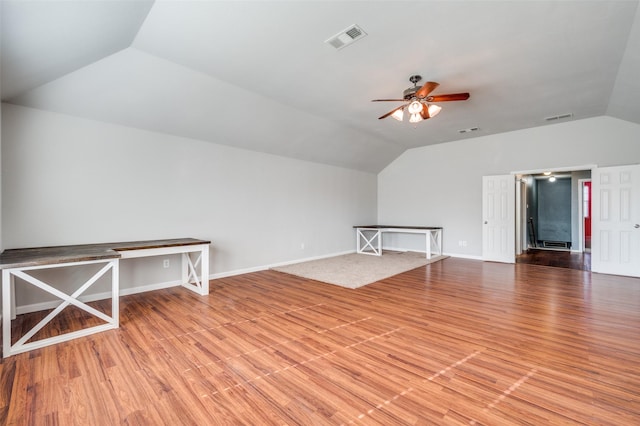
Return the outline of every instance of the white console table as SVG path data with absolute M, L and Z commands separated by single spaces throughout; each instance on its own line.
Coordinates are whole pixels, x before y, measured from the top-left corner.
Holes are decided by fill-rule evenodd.
M 6 250 L 0 254 L 0 269 L 2 269 L 2 289 L 3 357 L 9 356 L 95 333 L 119 327 L 119 259 L 176 254 L 182 254 L 182 285 L 187 288 L 201 295 L 207 295 L 209 291 L 209 248 L 210 242 L 191 238 L 83 245 L 17 249 Z M 61 299 L 61 303 L 36 325 L 21 336 L 13 345 L 11 323 L 16 317 L 15 294 L 16 278 L 20 279 L 20 283 L 30 284 L 47 292 Z M 29 342 L 29 340 L 70 304 L 103 320 L 103 324 Z M 67 294 L 57 289 L 53 285 L 33 276 L 32 271 L 55 268 L 72 268 L 92 264 L 96 264 L 102 266 L 97 272 L 82 284 L 71 294 Z M 82 294 L 102 277 L 110 274 L 111 292 L 111 315 L 107 315 L 79 300 Z
M 366 226 L 353 226 L 356 230 L 356 249 L 357 253 L 380 256 L 382 255 L 382 234 L 387 233 L 397 233 L 424 234 L 426 239 L 426 258 L 430 260 L 434 252 L 438 255 L 442 255 L 442 227 L 393 226 L 379 225 L 368 225 Z

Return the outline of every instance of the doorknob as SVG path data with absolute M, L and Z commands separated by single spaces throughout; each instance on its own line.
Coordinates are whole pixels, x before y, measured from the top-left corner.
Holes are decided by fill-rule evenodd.
M 635 224 L 634 228 L 640 228 L 640 224 Z
M 488 225 L 488 221 L 484 221 L 485 226 L 487 223 Z

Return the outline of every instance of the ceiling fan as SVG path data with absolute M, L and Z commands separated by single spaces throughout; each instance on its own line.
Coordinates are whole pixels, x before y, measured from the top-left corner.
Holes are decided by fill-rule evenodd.
M 423 78 L 419 75 L 412 75 L 408 80 L 415 85 L 407 89 L 403 93 L 403 99 L 376 99 L 371 102 L 386 102 L 390 101 L 407 103 L 379 117 L 380 120 L 390 116 L 399 121 L 403 121 L 404 110 L 406 109 L 410 115 L 409 121 L 414 123 L 431 118 L 438 114 L 442 108 L 434 103 L 466 100 L 470 97 L 469 93 L 461 93 L 437 95 L 428 95 L 440 85 L 435 82 L 427 82 L 422 86 L 418 87 L 417 83 Z

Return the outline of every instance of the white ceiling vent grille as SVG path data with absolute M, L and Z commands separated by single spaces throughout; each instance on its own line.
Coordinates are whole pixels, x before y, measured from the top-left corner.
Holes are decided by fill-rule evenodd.
M 568 113 L 566 114 L 559 115 L 555 116 L 547 117 L 546 116 L 545 121 L 554 121 L 569 118 L 573 116 L 573 114 L 572 113 Z
M 352 25 L 344 30 L 325 41 L 327 43 L 339 50 L 356 41 L 366 36 L 367 34 L 362 28 L 357 25 Z

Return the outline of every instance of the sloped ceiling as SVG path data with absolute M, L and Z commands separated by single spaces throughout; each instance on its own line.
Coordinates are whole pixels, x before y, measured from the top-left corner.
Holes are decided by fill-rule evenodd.
M 342 1 L 22 1 L 2 0 L 1 93 L 5 102 L 186 137 L 376 173 L 409 148 L 551 124 L 544 118 L 571 113 L 570 120 L 607 115 L 640 124 L 640 82 L 640 21 L 637 1 L 398 1 L 376 2 Z M 433 93 L 471 92 L 469 101 L 442 103 L 441 115 L 415 125 L 377 118 L 401 103 L 371 103 L 372 98 L 400 98 L 412 73 L 441 84 Z M 323 41 L 354 24 L 361 26 L 369 35 L 339 51 Z M 459 130 L 478 126 L 478 132 L 460 134 Z

